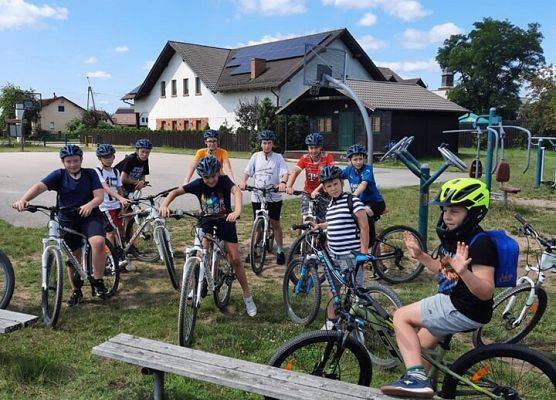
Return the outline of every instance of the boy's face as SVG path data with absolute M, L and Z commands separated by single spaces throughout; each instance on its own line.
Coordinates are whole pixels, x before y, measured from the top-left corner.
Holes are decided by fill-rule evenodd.
M 143 148 L 141 148 L 137 150 L 137 154 L 140 160 L 144 161 L 148 160 L 151 150 L 149 149 Z
M 324 190 L 330 197 L 335 198 L 339 197 L 341 194 L 343 190 L 343 186 L 342 181 L 341 179 L 333 179 L 335 180 L 326 181 L 323 185 Z
M 443 220 L 448 230 L 452 230 L 462 225 L 466 217 L 468 212 L 466 208 L 461 206 L 447 206 L 443 208 Z
M 273 141 L 271 140 L 262 140 L 261 143 L 261 148 L 263 152 L 267 154 L 271 152 L 273 148 Z
M 215 138 L 209 138 L 205 140 L 205 143 L 207 147 L 210 151 L 215 151 L 218 146 L 218 140 Z
M 99 161 L 100 160 L 102 165 L 106 167 L 111 167 L 115 159 L 115 154 L 112 154 L 112 155 L 104 157 L 99 157 Z
M 351 157 L 350 161 L 353 166 L 358 170 L 362 168 L 365 163 L 365 158 L 363 155 L 359 155 L 359 154 Z
M 319 157 L 322 150 L 322 146 L 308 146 L 308 152 L 311 157 Z
M 208 186 L 212 188 L 216 186 L 218 181 L 219 173 L 217 173 L 206 177 L 202 177 L 204 183 Z
M 69 173 L 74 174 L 78 173 L 80 171 L 82 163 L 82 157 L 77 155 L 72 155 L 74 156 L 68 156 L 61 160 L 64 166 L 64 167 Z

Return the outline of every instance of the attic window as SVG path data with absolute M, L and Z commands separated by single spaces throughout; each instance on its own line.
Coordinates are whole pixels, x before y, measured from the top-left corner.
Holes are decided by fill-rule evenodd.
M 171 81 L 171 93 L 172 97 L 178 96 L 177 95 L 177 82 L 175 79 Z
M 199 77 L 196 77 L 195 80 L 195 91 L 196 95 L 201 95 L 201 82 Z
M 160 97 L 166 97 L 166 94 L 165 81 L 161 81 L 160 88 Z
M 65 112 L 65 106 L 63 105 L 59 105 L 58 108 L 58 112 Z

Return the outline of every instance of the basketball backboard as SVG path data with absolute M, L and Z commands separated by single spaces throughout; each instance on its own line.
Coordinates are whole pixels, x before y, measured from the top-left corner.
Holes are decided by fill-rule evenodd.
M 309 86 L 329 86 L 330 82 L 323 77 L 327 75 L 339 81 L 345 82 L 346 54 L 345 49 L 331 48 L 326 46 L 307 43 L 305 49 L 303 69 L 304 85 Z

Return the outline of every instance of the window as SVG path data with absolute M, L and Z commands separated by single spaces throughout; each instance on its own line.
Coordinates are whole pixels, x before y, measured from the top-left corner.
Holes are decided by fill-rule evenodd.
M 196 95 L 201 95 L 201 82 L 199 77 L 196 77 L 195 80 L 195 91 Z
M 54 122 L 50 122 L 49 124 L 49 128 L 52 132 L 53 130 L 54 132 L 55 126 Z
M 171 81 L 171 94 L 173 97 L 177 96 L 177 82 L 175 79 Z
M 381 130 L 381 117 L 379 116 L 372 116 L 371 122 L 372 128 L 372 132 L 380 132 Z
M 65 110 L 65 106 L 63 105 L 59 105 L 58 108 L 58 112 L 64 112 Z
M 321 117 L 317 119 L 317 123 L 318 131 L 324 133 L 328 133 L 332 132 L 332 118 L 330 117 Z
M 188 79 L 186 78 L 184 79 L 183 80 L 183 96 L 189 96 L 189 86 Z
M 195 123 L 195 129 L 198 131 L 202 130 L 201 129 L 201 125 L 202 121 L 200 120 L 196 120 Z
M 185 120 L 184 123 L 184 128 L 185 130 L 189 130 L 190 129 L 190 125 L 189 120 Z
M 162 97 L 166 97 L 166 94 L 165 81 L 161 81 L 161 86 L 160 88 L 161 92 L 160 96 Z
M 172 130 L 175 131 L 177 130 L 177 121 L 173 120 L 175 121 L 172 121 Z
M 166 121 L 162 121 L 161 124 L 161 130 L 166 130 Z

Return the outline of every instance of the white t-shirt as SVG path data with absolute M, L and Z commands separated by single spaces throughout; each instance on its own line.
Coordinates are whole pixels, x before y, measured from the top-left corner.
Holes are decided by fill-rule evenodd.
M 248 176 L 254 178 L 254 186 L 260 188 L 267 188 L 273 186 L 277 186 L 280 182 L 280 178 L 288 173 L 287 165 L 282 155 L 277 153 L 273 152 L 268 157 L 261 151 L 253 154 L 244 172 Z M 282 200 L 282 196 L 281 193 L 270 193 L 266 201 L 275 202 Z M 259 202 L 261 201 L 259 197 L 256 193 L 252 193 L 251 198 L 253 202 Z
M 114 192 L 118 192 L 118 189 L 122 187 L 122 183 L 120 174 L 118 170 L 114 168 L 107 170 L 101 166 L 94 169 L 96 171 L 101 183 L 107 183 L 110 189 L 114 191 Z M 105 211 L 119 209 L 121 206 L 120 202 L 105 191 L 104 195 L 104 199 L 103 203 L 99 207 L 99 209 L 104 212 Z

